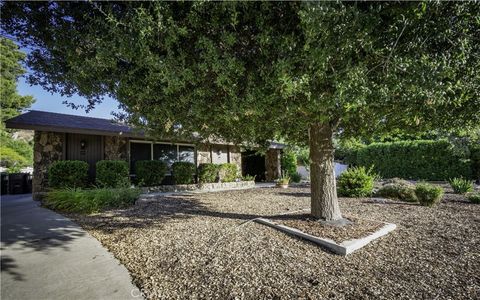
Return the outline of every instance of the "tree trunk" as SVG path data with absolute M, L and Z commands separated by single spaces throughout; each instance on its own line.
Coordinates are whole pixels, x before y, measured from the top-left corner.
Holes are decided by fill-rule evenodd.
M 337 196 L 334 172 L 334 158 L 333 135 L 333 129 L 331 125 L 327 124 L 316 124 L 310 126 L 309 133 L 310 157 L 311 163 L 310 167 L 311 187 L 311 214 L 315 217 L 327 221 L 334 221 L 342 219 Z

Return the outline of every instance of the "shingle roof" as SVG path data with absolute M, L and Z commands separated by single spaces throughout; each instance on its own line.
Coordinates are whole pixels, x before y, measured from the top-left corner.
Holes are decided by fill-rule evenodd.
M 108 135 L 121 135 L 131 137 L 139 137 L 143 136 L 143 132 L 135 129 L 127 125 L 116 122 L 112 120 L 99 118 L 80 116 L 32 110 L 28 112 L 15 117 L 6 121 L 6 128 L 25 129 L 77 133 L 93 134 Z
M 143 131 L 136 129 L 125 124 L 119 123 L 112 120 L 99 118 L 89 117 L 33 110 L 10 119 L 5 122 L 7 128 L 60 132 L 85 134 L 106 135 L 121 135 L 127 137 L 144 138 Z M 286 145 L 281 143 L 271 142 L 270 148 L 275 149 L 283 149 Z M 213 144 L 229 144 L 229 143 L 221 141 L 214 141 Z

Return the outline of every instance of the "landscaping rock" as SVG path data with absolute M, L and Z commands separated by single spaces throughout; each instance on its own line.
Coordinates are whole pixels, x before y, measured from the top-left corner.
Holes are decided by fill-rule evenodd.
M 268 299 L 273 298 L 334 299 L 477 299 L 480 294 L 480 282 L 478 272 L 480 268 L 480 239 L 480 205 L 470 204 L 466 201 L 449 200 L 451 194 L 446 194 L 443 201 L 435 208 L 423 207 L 417 204 L 393 201 L 372 202 L 370 198 L 340 198 L 343 215 L 397 224 L 397 229 L 347 257 L 332 254 L 314 244 L 250 221 L 258 217 L 269 217 L 310 207 L 309 189 L 293 188 L 285 189 L 265 188 L 212 193 L 181 195 L 165 197 L 124 210 L 114 210 L 100 214 L 74 218 L 86 229 L 99 240 L 124 264 L 148 299 L 181 299 L 185 298 L 220 299 Z

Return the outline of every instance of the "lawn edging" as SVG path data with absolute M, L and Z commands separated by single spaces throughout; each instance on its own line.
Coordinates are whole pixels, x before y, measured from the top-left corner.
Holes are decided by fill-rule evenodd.
M 165 193 L 174 192 L 203 191 L 217 191 L 233 189 L 238 189 L 255 188 L 255 181 L 239 181 L 237 182 L 229 182 L 207 183 L 192 184 L 174 185 L 164 185 L 148 187 L 143 187 L 142 190 L 143 193 L 156 193 L 161 192 Z
M 387 234 L 395 229 L 396 225 L 392 223 L 384 223 L 385 225 L 381 228 L 373 233 L 365 237 L 358 239 L 354 239 L 345 241 L 339 244 L 334 241 L 330 239 L 322 238 L 311 235 L 294 228 L 283 225 L 276 223 L 264 218 L 257 218 L 253 221 L 265 225 L 290 234 L 310 241 L 326 248 L 339 255 L 345 256 L 363 247 L 368 244 L 372 241 L 381 237 Z

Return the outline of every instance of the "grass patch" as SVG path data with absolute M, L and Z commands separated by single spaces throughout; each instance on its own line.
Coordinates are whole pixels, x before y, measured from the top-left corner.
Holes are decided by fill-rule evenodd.
M 141 192 L 140 189 L 134 188 L 120 188 L 110 189 L 106 188 L 92 189 L 78 189 L 68 188 L 66 189 L 62 189 L 50 191 L 47 195 L 44 204 L 47 207 L 56 210 L 65 212 L 89 214 L 90 213 L 98 212 L 107 208 L 118 208 L 127 207 L 134 204 Z

